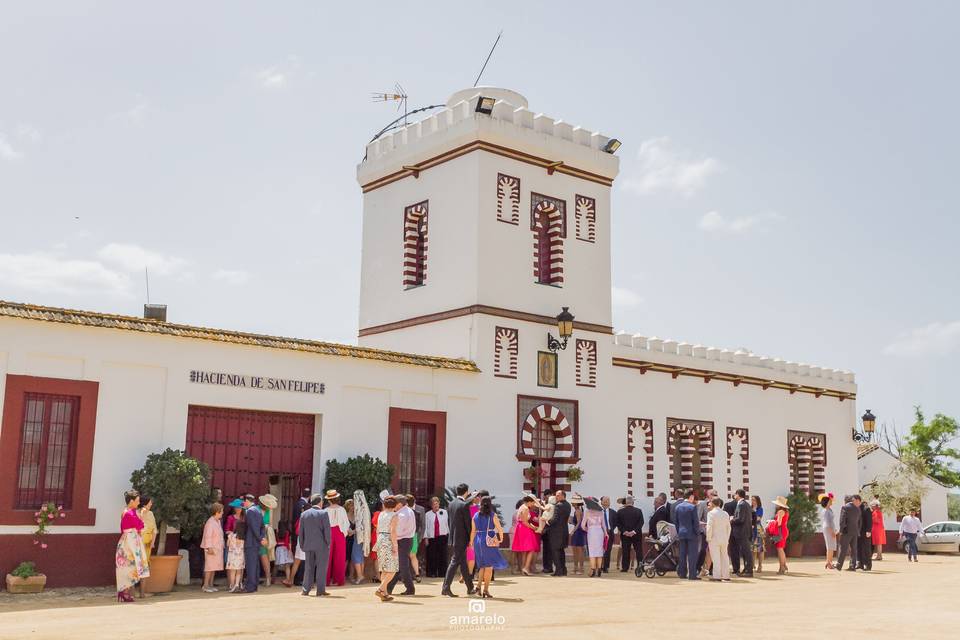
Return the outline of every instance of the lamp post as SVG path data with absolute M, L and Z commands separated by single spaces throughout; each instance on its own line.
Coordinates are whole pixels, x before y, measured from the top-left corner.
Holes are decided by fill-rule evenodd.
M 561 313 L 556 316 L 558 332 L 562 342 L 554 337 L 548 331 L 548 349 L 553 352 L 565 349 L 569 339 L 573 332 L 573 326 L 574 316 L 569 312 L 568 307 L 562 307 Z
M 853 440 L 858 443 L 871 442 L 875 427 L 876 418 L 868 408 L 865 413 L 861 418 L 863 429 L 862 433 L 853 428 Z

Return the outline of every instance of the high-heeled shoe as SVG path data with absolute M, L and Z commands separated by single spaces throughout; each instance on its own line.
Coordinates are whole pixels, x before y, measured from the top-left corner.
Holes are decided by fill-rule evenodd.
M 118 602 L 129 603 L 134 603 L 134 598 L 125 592 L 119 591 L 117 594 L 117 598 Z
M 492 598 L 492 594 L 487 590 L 488 591 L 484 591 L 480 594 L 481 596 L 481 598 Z
M 522 575 L 527 576 L 531 576 L 532 574 L 525 569 L 522 569 L 521 571 Z

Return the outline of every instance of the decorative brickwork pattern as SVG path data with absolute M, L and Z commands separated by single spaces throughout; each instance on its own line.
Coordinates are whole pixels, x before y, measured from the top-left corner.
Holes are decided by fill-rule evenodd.
M 494 376 L 516 379 L 518 370 L 518 330 L 514 328 L 501 327 L 497 326 L 495 330 L 494 361 Z
M 406 288 L 424 285 L 426 280 L 427 252 L 427 240 L 428 200 L 404 208 L 404 237 L 403 286 Z
M 697 491 L 698 496 L 702 498 L 707 490 L 713 488 L 714 424 L 710 422 L 687 421 L 667 418 L 668 452 L 671 471 L 671 490 L 692 488 Z
M 627 423 L 627 493 L 631 495 L 645 495 L 651 498 L 654 494 L 654 469 L 653 428 L 652 421 L 648 419 L 628 418 Z M 634 460 L 634 454 L 638 445 L 638 437 L 642 443 L 641 447 L 645 454 L 645 468 L 637 478 L 641 481 L 639 485 L 639 493 L 634 493 L 634 481 L 635 477 Z
M 597 364 L 598 358 L 596 341 L 590 340 L 577 339 L 576 344 L 576 384 L 579 386 L 592 387 L 596 387 Z
M 825 490 L 826 450 L 826 436 L 822 433 L 799 432 L 790 430 L 787 434 L 788 440 L 788 462 L 790 470 L 791 484 L 791 491 L 800 490 L 811 496 L 821 493 Z
M 515 225 L 519 225 L 520 207 L 520 178 L 498 173 L 497 182 L 497 220 Z
M 726 431 L 727 489 L 727 495 L 732 497 L 734 490 L 742 488 L 749 493 L 749 441 L 748 430 L 744 428 L 728 427 Z
M 594 243 L 596 236 L 596 202 L 594 198 L 580 195 L 576 195 L 575 204 L 575 220 L 576 238 L 587 242 Z
M 566 236 L 566 201 L 534 193 L 531 196 L 531 229 L 534 233 L 534 276 L 537 282 L 545 284 L 563 285 L 563 240 Z

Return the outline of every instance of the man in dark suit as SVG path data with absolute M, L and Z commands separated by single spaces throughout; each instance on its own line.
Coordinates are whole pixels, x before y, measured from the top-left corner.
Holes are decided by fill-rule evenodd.
M 753 525 L 753 511 L 750 504 L 747 500 L 745 490 L 739 488 L 735 493 L 736 502 L 734 515 L 731 519 L 731 543 L 734 549 L 732 553 L 737 555 L 736 572 L 745 577 L 753 577 L 753 571 L 752 552 L 750 546 L 750 542 Z M 742 564 L 742 572 L 738 571 Z
M 545 522 L 543 534 L 541 536 L 542 574 L 552 574 L 554 569 L 553 566 L 553 551 L 550 545 L 550 538 L 547 532 L 546 525 L 549 524 Z M 542 500 L 544 507 L 551 503 L 555 504 L 556 500 L 555 495 L 549 491 L 545 491 Z M 541 519 L 544 513 L 541 513 Z
M 559 490 L 555 493 L 556 503 L 553 516 L 547 526 L 545 533 L 550 538 L 550 546 L 553 557 L 553 576 L 558 577 L 567 575 L 565 556 L 569 540 L 568 524 L 571 512 L 571 505 L 566 500 L 565 491 Z
M 730 560 L 732 574 L 738 575 L 740 571 L 739 555 L 736 551 L 734 536 L 734 529 L 732 523 L 728 543 L 727 553 Z M 723 509 L 731 518 L 731 522 L 736 513 L 737 497 L 732 497 L 729 501 L 725 502 Z
M 857 544 L 858 548 L 858 568 L 863 571 L 868 571 L 872 570 L 872 549 L 873 547 L 871 538 L 872 532 L 872 512 L 866 502 L 861 501 L 859 506 L 861 517 L 861 522 L 859 535 Z
M 302 587 L 302 596 L 308 596 L 315 583 L 317 591 L 316 596 L 328 596 L 326 589 L 327 567 L 330 554 L 331 530 L 329 515 L 322 507 L 323 498 L 322 494 L 315 494 L 310 500 L 311 508 L 304 511 L 300 518 L 300 546 L 306 558 L 304 576 Z
M 696 494 L 692 488 L 685 491 L 685 501 L 677 504 L 675 508 L 677 532 L 679 540 L 679 560 L 677 572 L 680 578 L 686 578 L 692 580 L 700 580 L 697 570 L 697 559 L 699 554 L 700 530 L 700 524 L 697 516 L 696 501 Z
M 252 593 L 257 591 L 260 578 L 260 564 L 259 551 L 261 547 L 267 545 L 267 535 L 263 520 L 263 513 L 259 505 L 252 503 L 252 496 L 245 496 L 245 503 L 250 505 L 245 514 L 246 533 L 244 543 L 244 558 L 246 570 L 246 577 L 244 585 L 244 592 Z
M 654 499 L 654 512 L 650 519 L 648 527 L 648 534 L 650 537 L 657 538 L 657 525 L 661 522 L 670 522 L 669 511 L 666 494 L 662 492 Z
M 617 513 L 617 526 L 619 531 L 621 544 L 621 554 L 620 558 L 621 572 L 627 572 L 630 567 L 632 554 L 635 550 L 638 563 L 642 560 L 642 529 L 644 522 L 642 511 L 634 505 L 634 497 L 629 495 L 624 500 L 624 505 Z
M 462 483 L 456 487 L 457 497 L 448 504 L 449 527 L 450 531 L 448 539 L 450 550 L 450 560 L 442 586 L 441 595 L 452 597 L 458 597 L 451 591 L 451 585 L 458 569 L 470 595 L 474 592 L 473 579 L 468 567 L 466 555 L 472 524 L 468 500 L 469 488 L 467 484 Z
M 845 503 L 841 509 L 838 531 L 839 537 L 839 549 L 836 567 L 838 571 L 842 569 L 843 562 L 848 550 L 850 555 L 850 565 L 847 571 L 855 571 L 858 554 L 858 538 L 860 534 L 861 524 L 860 497 L 856 496 L 846 496 L 844 500 Z
M 611 553 L 613 546 L 613 535 L 614 530 L 617 526 L 617 511 L 610 507 L 610 498 L 607 496 L 601 496 L 601 505 L 603 512 L 603 517 L 607 527 L 608 537 L 607 544 L 605 548 L 602 564 L 602 572 L 607 573 L 609 569 Z

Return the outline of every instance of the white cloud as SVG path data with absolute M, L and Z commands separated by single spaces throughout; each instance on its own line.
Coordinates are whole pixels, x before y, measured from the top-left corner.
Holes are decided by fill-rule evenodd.
M 701 230 L 708 232 L 744 233 L 754 229 L 763 229 L 774 223 L 783 219 L 782 215 L 771 212 L 763 213 L 750 216 L 741 216 L 733 218 L 726 218 L 716 211 L 708 211 L 700 220 L 698 225 Z
M 632 290 L 615 286 L 613 286 L 611 290 L 613 306 L 619 308 L 633 308 L 638 306 L 643 303 L 643 298 Z
M 722 166 L 717 160 L 711 157 L 692 158 L 690 153 L 675 151 L 669 137 L 660 137 L 645 141 L 641 144 L 637 157 L 640 166 L 634 175 L 628 176 L 622 182 L 624 188 L 643 195 L 661 191 L 676 193 L 689 198 L 704 187 L 708 178 L 721 170 Z
M 71 294 L 94 293 L 104 293 L 127 296 L 130 283 L 128 276 L 108 268 L 96 261 L 64 258 L 53 254 L 38 252 L 27 254 L 0 254 L 0 282 L 5 286 L 27 290 L 31 293 L 46 293 L 50 292 Z
M 132 244 L 110 243 L 105 246 L 98 252 L 98 256 L 103 260 L 116 265 L 120 268 L 129 271 L 142 271 L 145 267 L 161 275 L 168 275 L 179 271 L 186 265 L 186 261 L 180 258 L 166 255 Z
M 21 123 L 16 127 L 15 132 L 18 137 L 28 140 L 33 143 L 37 143 L 41 141 L 43 137 L 42 132 L 37 128 L 27 123 Z
M 285 88 L 299 72 L 300 66 L 299 58 L 294 55 L 290 55 L 284 63 L 267 67 L 263 67 L 257 70 L 254 75 L 258 85 L 265 90 L 279 90 Z
M 148 117 L 150 109 L 147 100 L 141 95 L 137 95 L 135 104 L 130 107 L 113 114 L 112 113 L 111 119 L 118 120 L 131 126 L 138 127 L 142 126 Z
M 215 271 L 212 276 L 214 280 L 220 281 L 230 285 L 237 285 L 237 286 L 245 284 L 249 281 L 250 277 L 249 273 L 239 270 L 220 269 Z
M 931 355 L 944 355 L 960 348 L 960 320 L 951 322 L 935 322 L 903 333 L 895 340 L 883 349 L 883 354 L 906 357 L 919 357 Z
M 15 149 L 9 142 L 4 134 L 0 131 L 0 159 L 8 161 L 16 161 L 22 158 L 23 154 Z

